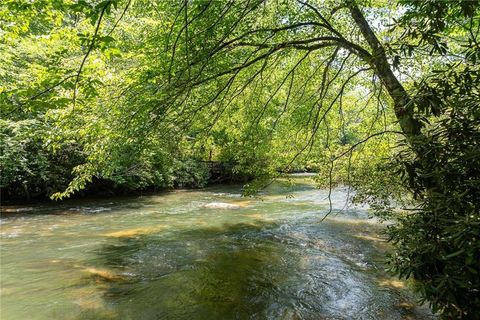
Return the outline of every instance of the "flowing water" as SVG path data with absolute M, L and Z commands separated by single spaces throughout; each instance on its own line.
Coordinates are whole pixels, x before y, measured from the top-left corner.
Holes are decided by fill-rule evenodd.
M 427 307 L 416 305 L 416 299 L 406 283 L 396 280 L 385 273 L 382 260 L 389 248 L 381 234 L 382 226 L 368 218 L 366 208 L 349 208 L 320 222 L 328 207 L 325 191 L 315 189 L 312 182 L 304 177 L 295 179 L 293 184 L 277 183 L 263 192 L 260 199 L 242 199 L 240 186 L 219 186 L 198 191 L 182 191 L 138 197 L 72 201 L 56 205 L 39 205 L 27 208 L 6 208 L 1 219 L 1 274 L 0 319 L 8 319 L 432 319 Z M 334 209 L 343 209 L 347 191 L 338 189 L 332 195 Z

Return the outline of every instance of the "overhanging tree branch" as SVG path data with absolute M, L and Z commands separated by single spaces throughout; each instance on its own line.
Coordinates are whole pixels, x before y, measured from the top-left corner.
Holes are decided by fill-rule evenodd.
M 75 108 L 77 92 L 77 88 L 83 68 L 88 57 L 95 45 L 102 20 L 107 9 L 111 4 L 112 3 L 111 1 L 107 1 L 101 10 L 100 15 L 97 21 L 95 31 L 89 46 L 86 53 L 83 58 L 79 68 L 77 72 L 73 90 L 73 108 Z

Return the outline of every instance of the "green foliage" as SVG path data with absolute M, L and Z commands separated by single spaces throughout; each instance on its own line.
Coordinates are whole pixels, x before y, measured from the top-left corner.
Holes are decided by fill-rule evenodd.
M 478 236 L 480 232 L 480 166 L 480 70 L 477 63 L 480 53 L 478 42 L 479 10 L 478 1 L 459 1 L 427 2 L 405 1 L 411 6 L 400 22 L 406 27 L 402 49 L 409 48 L 408 56 L 414 56 L 425 50 L 440 55 L 445 61 L 438 61 L 426 76 L 414 83 L 415 91 L 413 101 L 417 116 L 425 125 L 422 135 L 401 146 L 398 154 L 391 162 L 394 172 L 400 175 L 404 189 L 413 195 L 409 210 L 403 214 L 392 215 L 398 222 L 388 227 L 388 232 L 396 248 L 390 259 L 391 269 L 401 277 L 413 277 L 422 298 L 446 319 L 477 319 L 480 308 L 480 287 L 478 262 L 480 258 L 480 242 Z M 457 56 L 452 60 L 447 58 Z
M 83 155 L 78 146 L 73 143 L 65 143 L 56 151 L 51 148 L 46 140 L 49 128 L 39 119 L 15 121 L 0 120 L 0 173 L 0 187 L 4 193 L 3 196 L 17 197 L 21 196 L 26 197 L 50 194 L 64 189 L 73 177 L 71 173 L 71 168 L 83 160 Z
M 405 179 L 405 185 L 415 197 L 416 208 L 413 212 L 400 217 L 398 223 L 389 227 L 390 236 L 397 249 L 392 258 L 392 269 L 403 277 L 413 276 L 423 297 L 431 303 L 435 311 L 441 311 L 444 318 L 451 319 L 476 319 L 480 305 L 480 281 L 478 266 L 480 254 L 480 242 L 478 238 L 480 231 L 480 156 L 480 115 L 479 76 L 478 69 L 466 68 L 450 72 L 442 73 L 442 77 L 431 79 L 429 84 L 420 89 L 425 97 L 425 92 L 442 98 L 437 113 L 437 117 L 425 130 L 425 140 L 418 143 L 421 153 L 415 152 L 408 148 L 404 150 L 397 159 Z
M 5 1 L 0 4 L 0 85 L 2 188 L 9 194 L 47 194 L 59 200 L 89 188 L 97 181 L 108 181 L 110 187 L 129 190 L 205 186 L 210 176 L 209 165 L 217 165 L 234 178 L 253 179 L 244 188 L 249 196 L 286 171 L 313 169 L 319 173 L 318 186 L 350 185 L 356 190 L 354 201 L 369 202 L 377 216 L 395 222 L 388 229 L 396 248 L 391 260 L 392 270 L 404 277 L 414 276 L 421 295 L 447 318 L 474 319 L 478 309 L 479 209 L 479 68 L 479 1 L 401 1 L 397 4 L 371 1 L 342 1 L 307 1 L 289 0 L 278 2 L 248 1 L 78 1 Z
M 202 162 L 196 161 L 192 159 L 183 159 L 181 160 L 175 160 L 173 165 L 170 171 L 172 178 L 172 182 L 174 186 L 179 187 L 187 187 L 200 188 L 205 186 L 209 178 L 210 172 L 207 164 Z

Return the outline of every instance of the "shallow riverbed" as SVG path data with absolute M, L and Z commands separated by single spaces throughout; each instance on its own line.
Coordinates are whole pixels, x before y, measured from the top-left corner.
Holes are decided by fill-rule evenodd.
M 416 305 L 416 299 L 406 284 L 387 275 L 382 260 L 389 248 L 381 234 L 382 226 L 368 218 L 365 208 L 349 208 L 320 222 L 328 207 L 327 192 L 315 189 L 307 177 L 294 178 L 294 184 L 276 183 L 263 192 L 260 199 L 242 199 L 240 186 L 219 186 L 198 191 L 182 191 L 130 198 L 72 201 L 56 205 L 39 205 L 27 208 L 7 208 L 16 213 L 3 213 L 1 220 L 1 274 L 0 319 L 9 319 L 432 319 L 427 307 Z M 332 195 L 334 209 L 343 209 L 347 190 L 338 189 Z

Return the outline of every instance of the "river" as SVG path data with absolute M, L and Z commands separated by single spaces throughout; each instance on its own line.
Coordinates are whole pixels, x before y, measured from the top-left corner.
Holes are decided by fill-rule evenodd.
M 1 320 L 18 319 L 380 319 L 433 319 L 427 307 L 418 305 L 408 283 L 397 280 L 386 273 L 383 260 L 390 247 L 382 235 L 383 226 L 369 217 L 365 207 L 345 208 L 346 189 L 335 189 L 332 195 L 334 209 L 343 211 L 319 222 L 329 207 L 326 190 L 317 190 L 308 177 L 297 177 L 290 181 L 280 181 L 269 187 L 254 199 L 242 198 L 240 185 L 217 186 L 201 190 L 180 190 L 162 194 L 120 198 L 69 201 L 54 205 L 46 204 L 29 207 L 6 207 L 1 219 L 1 277 L 0 316 Z

